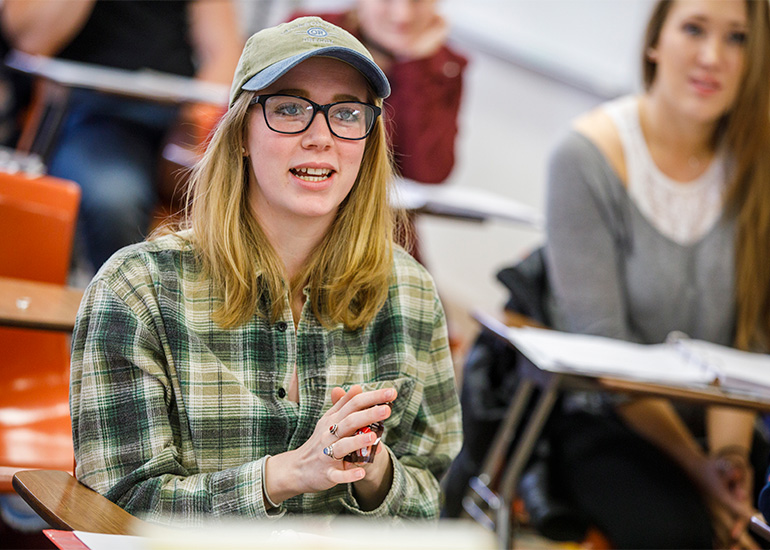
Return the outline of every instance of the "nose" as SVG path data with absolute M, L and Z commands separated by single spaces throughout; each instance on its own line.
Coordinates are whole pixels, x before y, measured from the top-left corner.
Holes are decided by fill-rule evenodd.
M 724 46 L 720 37 L 715 34 L 708 37 L 701 45 L 698 58 L 701 63 L 706 66 L 714 66 L 719 64 L 722 59 Z
M 323 112 L 319 111 L 315 115 L 311 123 L 302 135 L 302 143 L 303 147 L 312 148 L 319 148 L 324 149 L 330 147 L 334 140 L 333 136 Z
M 414 9 L 413 0 L 392 0 L 389 4 L 390 17 L 391 21 L 404 25 L 409 25 L 414 17 Z

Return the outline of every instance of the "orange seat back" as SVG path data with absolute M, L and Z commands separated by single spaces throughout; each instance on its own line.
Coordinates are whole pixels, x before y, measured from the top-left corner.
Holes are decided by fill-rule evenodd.
M 0 327 L 0 492 L 12 492 L 11 479 L 16 470 L 32 468 L 70 470 L 73 463 L 73 455 L 68 402 L 69 359 L 69 336 L 63 333 Z M 50 177 L 27 178 L 23 175 L 0 173 L 0 276 L 60 284 L 65 284 L 70 266 L 81 189 L 73 182 Z
M 23 175 L 0 173 L 0 276 L 12 277 L 61 284 L 66 282 L 69 269 L 81 189 L 73 182 L 51 177 L 28 178 Z

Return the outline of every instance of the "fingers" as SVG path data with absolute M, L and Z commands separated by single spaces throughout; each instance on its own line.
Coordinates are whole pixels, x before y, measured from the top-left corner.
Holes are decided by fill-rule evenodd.
M 720 548 L 730 548 L 736 543 L 739 533 L 736 529 L 736 523 L 729 517 L 730 515 L 723 507 L 716 505 L 712 507 L 712 522 L 714 533 L 717 543 L 715 547 Z
M 357 452 L 365 449 L 369 449 L 378 440 L 378 434 L 371 432 L 365 432 L 348 437 L 339 440 L 329 445 L 323 449 L 323 454 L 331 460 L 337 461 L 341 461 L 349 454 Z
M 381 404 L 393 401 L 398 396 L 395 388 L 383 388 L 376 390 L 364 392 L 360 385 L 354 385 L 345 393 L 342 388 L 336 387 L 332 389 L 331 398 L 333 405 L 326 415 L 333 424 L 335 420 L 342 427 L 344 418 L 360 411 L 364 411 Z M 347 430 L 342 433 L 349 436 L 361 427 L 388 417 L 389 413 L 383 417 L 384 409 L 373 411 L 371 415 L 358 415 L 356 421 L 344 423 Z M 365 419 L 371 417 L 370 421 Z
M 338 387 L 333 388 L 332 391 L 331 397 L 333 405 L 329 411 L 331 413 L 337 412 L 347 403 L 357 395 L 361 394 L 363 390 L 362 391 L 361 385 L 353 385 L 346 393 L 342 388 Z
M 758 550 L 760 547 L 746 529 L 746 524 L 744 523 L 742 528 L 740 531 L 734 532 L 733 543 L 730 547 L 741 550 Z
M 354 463 L 373 462 L 375 456 L 380 452 L 380 446 L 374 447 L 382 434 L 382 421 L 391 416 L 391 407 L 387 404 L 397 398 L 397 391 L 393 388 L 383 388 L 366 392 L 358 385 L 354 385 L 346 392 L 340 387 L 333 388 L 330 395 L 333 405 L 319 422 L 315 434 L 312 439 L 317 442 L 313 446 L 320 444 L 325 460 L 333 463 L 326 466 L 332 470 L 347 471 L 347 463 L 343 464 L 342 460 L 348 455 L 355 454 Z M 340 476 L 328 477 L 336 483 L 340 483 Z M 345 474 L 344 478 L 349 480 L 351 476 L 358 475 L 354 472 Z
M 340 429 L 340 433 L 346 435 L 350 435 L 362 428 L 384 420 L 391 416 L 392 411 L 391 406 L 382 404 L 384 405 L 378 405 L 359 411 L 350 414 L 343 420 L 339 423 Z
M 718 547 L 736 549 L 748 549 L 752 550 L 757 548 L 756 542 L 748 533 L 747 529 L 749 518 L 742 513 L 736 515 L 730 508 L 713 501 L 711 508 L 715 535 L 718 541 Z
M 341 469 L 337 468 L 330 468 L 327 474 L 329 481 L 335 484 L 343 484 L 352 483 L 359 481 L 365 477 L 366 473 L 363 468 L 357 466 L 349 465 Z
M 368 409 L 374 406 L 392 401 L 396 399 L 397 393 L 394 388 L 385 388 L 364 392 L 358 385 L 354 385 L 348 392 L 346 396 L 338 401 L 336 406 L 340 406 L 337 410 L 345 415 L 351 414 L 354 412 Z M 350 396 L 354 389 L 358 390 L 355 395 Z
M 333 405 L 337 403 L 346 393 L 343 388 L 339 387 L 333 387 L 331 393 L 331 400 Z

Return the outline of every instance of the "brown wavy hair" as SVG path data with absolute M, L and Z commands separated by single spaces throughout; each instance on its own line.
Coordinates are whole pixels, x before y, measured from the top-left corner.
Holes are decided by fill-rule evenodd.
M 767 0 L 746 0 L 748 23 L 747 39 L 745 45 L 745 66 L 735 103 L 717 124 L 713 142 L 725 144 L 734 165 L 734 171 L 727 192 L 726 205 L 736 213 L 737 222 L 735 270 L 736 276 L 736 330 L 734 343 L 735 347 L 768 352 L 770 348 L 770 78 L 770 17 Z M 643 82 L 646 90 L 650 89 L 656 75 L 656 65 L 648 56 L 648 49 L 657 45 L 662 29 L 674 0 L 664 0 L 655 5 L 646 30 L 642 53 Z
M 179 228 L 191 230 L 186 237 L 194 243 L 199 251 L 204 271 L 224 300 L 213 318 L 223 327 L 235 327 L 245 322 L 256 313 L 275 321 L 283 309 L 283 296 L 288 290 L 290 298 L 309 288 L 308 299 L 317 318 L 326 325 L 341 323 L 348 329 L 360 328 L 372 320 L 386 299 L 392 270 L 395 223 L 404 214 L 389 207 L 388 197 L 393 179 L 392 159 L 387 145 L 382 117 L 378 118 L 366 142 L 359 174 L 349 194 L 342 203 L 328 232 L 303 269 L 292 281 L 286 281 L 283 265 L 264 233 L 249 204 L 249 161 L 241 154 L 250 118 L 249 107 L 253 93 L 242 93 L 219 123 L 202 158 L 192 171 L 184 220 Z M 370 90 L 370 101 L 382 107 L 382 100 L 375 99 Z

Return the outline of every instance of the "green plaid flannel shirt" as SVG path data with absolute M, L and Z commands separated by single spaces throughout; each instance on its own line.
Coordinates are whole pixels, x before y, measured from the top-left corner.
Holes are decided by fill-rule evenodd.
M 264 457 L 297 448 L 309 438 L 320 416 L 330 407 L 330 388 L 360 384 L 366 389 L 394 386 L 399 391 L 383 439 L 394 463 L 393 484 L 383 503 L 375 511 L 361 511 L 348 485 L 339 485 L 324 492 L 294 496 L 280 505 L 279 513 L 332 514 L 437 518 L 440 502 L 439 480 L 462 445 L 461 416 L 448 344 L 445 319 L 431 276 L 401 249 L 396 250 L 392 280 L 387 301 L 368 327 L 349 332 L 340 325 L 325 329 L 306 305 L 296 331 L 287 296 L 281 318 L 273 324 L 257 316 L 235 329 L 222 329 L 211 318 L 219 299 L 209 280 L 202 278 L 192 245 L 172 235 L 126 248 L 107 262 L 91 283 L 82 302 L 73 338 L 70 402 L 78 479 L 135 515 L 157 522 L 195 522 L 224 516 L 267 517 L 262 493 L 261 466 Z M 285 398 L 295 364 L 299 381 L 299 405 Z

